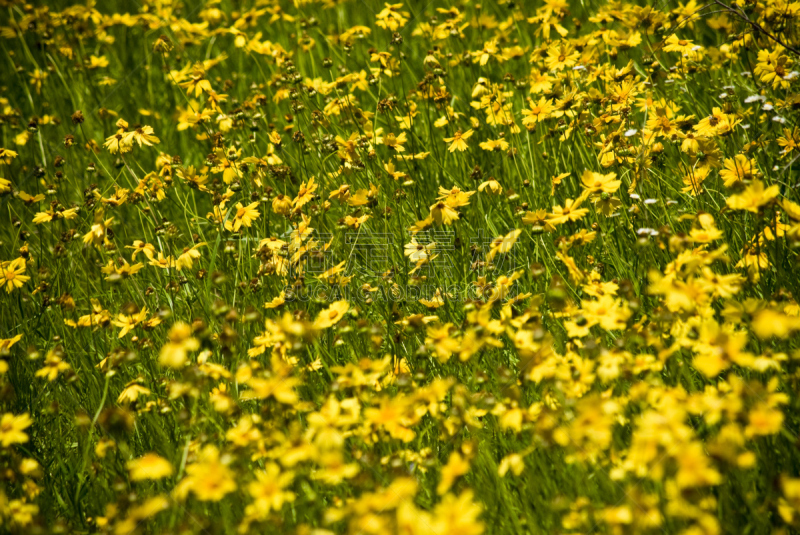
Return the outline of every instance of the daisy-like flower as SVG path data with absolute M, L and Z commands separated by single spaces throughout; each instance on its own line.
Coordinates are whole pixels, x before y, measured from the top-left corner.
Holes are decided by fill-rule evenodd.
M 345 313 L 349 310 L 350 306 L 349 302 L 345 300 L 341 300 L 336 302 L 332 303 L 330 307 L 320 312 L 314 323 L 314 328 L 320 330 L 327 329 L 340 321 L 344 317 Z
M 616 173 L 603 174 L 594 172 L 589 170 L 585 170 L 581 178 L 585 191 L 591 194 L 598 194 L 602 193 L 613 194 L 618 190 L 622 182 L 616 179 Z
M 170 462 L 157 454 L 152 452 L 146 454 L 139 458 L 128 461 L 127 465 L 130 475 L 131 481 L 156 480 L 171 476 L 174 472 L 174 468 Z
M 194 260 L 200 258 L 201 254 L 198 248 L 205 246 L 206 242 L 202 242 L 189 248 L 185 248 L 182 254 L 177 257 L 175 264 L 178 270 L 187 269 L 191 269 L 193 265 Z
M 0 287 L 5 286 L 7 293 L 11 293 L 15 289 L 20 288 L 31 278 L 24 274 L 26 270 L 26 262 L 24 258 L 20 257 L 12 261 L 8 261 L 0 263 Z
M 139 147 L 146 146 L 151 146 L 160 143 L 160 139 L 154 135 L 154 131 L 152 127 L 148 126 L 142 126 L 130 132 L 124 133 L 122 142 L 132 147 L 134 142 L 137 143 Z
M 33 423 L 28 413 L 17 415 L 10 413 L 5 413 L 0 420 L 0 445 L 5 448 L 15 444 L 23 444 L 28 442 L 29 438 L 25 431 Z
M 468 148 L 466 141 L 473 134 L 473 130 L 470 129 L 465 132 L 457 131 L 453 137 L 448 138 L 444 138 L 444 141 L 451 144 L 448 148 L 449 152 L 462 151 L 466 151 Z
M 257 201 L 245 206 L 240 203 L 235 204 L 236 212 L 232 221 L 228 220 L 225 224 L 225 228 L 229 231 L 238 232 L 242 226 L 249 228 L 255 220 L 259 218 L 260 213 L 256 208 L 260 205 Z
M 416 237 L 412 237 L 411 242 L 405 245 L 404 250 L 404 255 L 408 257 L 411 262 L 416 262 L 427 259 L 430 253 L 436 246 L 435 241 L 424 245 L 417 242 Z
M 720 175 L 723 179 L 725 187 L 731 187 L 745 181 L 750 181 L 760 176 L 755 159 L 748 159 L 744 154 L 738 154 L 733 158 L 726 158 L 724 162 L 724 169 L 720 171 Z
M 439 225 L 443 224 L 448 225 L 459 218 L 459 212 L 452 208 L 450 205 L 443 201 L 439 201 L 430 207 L 430 217 Z
M 757 179 L 741 193 L 730 197 L 726 201 L 729 208 L 733 210 L 744 210 L 756 213 L 779 195 L 779 186 L 775 185 L 765 188 L 764 183 Z
M 553 207 L 553 211 L 549 216 L 548 222 L 553 225 L 559 225 L 571 221 L 577 221 L 582 218 L 588 213 L 588 209 L 579 207 L 586 198 L 585 195 L 576 200 L 568 199 L 565 202 L 563 207 L 557 205 Z
M 548 118 L 555 108 L 551 102 L 543 96 L 535 105 L 532 100 L 529 100 L 529 109 L 522 109 L 523 118 L 522 123 L 526 128 L 531 129 L 538 123 Z
M 296 198 L 294 201 L 294 207 L 299 208 L 311 201 L 314 193 L 318 186 L 315 182 L 315 178 L 311 177 L 306 185 L 305 181 L 301 184 L 300 189 Z M 248 208 L 255 207 L 251 204 Z M 255 203 L 257 207 L 257 203 Z

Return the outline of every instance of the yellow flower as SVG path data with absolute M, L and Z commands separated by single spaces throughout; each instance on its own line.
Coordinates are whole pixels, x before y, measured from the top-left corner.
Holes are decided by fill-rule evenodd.
M 26 263 L 25 259 L 20 257 L 12 261 L 8 261 L 0 263 L 0 287 L 5 286 L 7 293 L 11 293 L 14 289 L 22 287 L 31 277 L 24 275 L 26 268 Z
M 764 183 L 760 180 L 756 179 L 740 194 L 733 195 L 727 199 L 727 206 L 733 210 L 744 210 L 756 213 L 778 196 L 780 190 L 778 185 L 774 185 L 767 188 L 764 187 Z
M 349 310 L 350 304 L 345 300 L 341 300 L 335 302 L 328 308 L 320 312 L 314 323 L 314 328 L 321 330 L 326 329 L 337 323 L 343 318 L 345 313 Z
M 27 443 L 29 439 L 28 435 L 24 431 L 33 424 L 28 412 L 17 416 L 11 413 L 5 413 L 0 420 L 0 445 L 7 447 L 13 444 L 22 444 Z
M 152 392 L 147 388 L 142 386 L 135 381 L 127 386 L 120 394 L 117 400 L 118 403 L 123 404 L 127 404 L 135 402 L 140 395 L 148 395 Z
M 443 224 L 448 225 L 459 218 L 459 213 L 444 201 L 439 201 L 430 207 L 430 217 L 439 225 Z
M 224 461 L 220 457 L 219 452 L 215 446 L 208 445 L 201 451 L 198 461 L 190 464 L 186 468 L 186 475 L 175 489 L 176 497 L 185 498 L 191 491 L 199 501 L 220 501 L 228 494 L 235 491 L 237 487 L 233 473 Z
M 446 493 L 451 487 L 457 478 L 465 474 L 469 471 L 470 465 L 469 461 L 462 457 L 460 453 L 456 451 L 451 454 L 447 463 L 441 470 L 441 478 L 437 488 L 437 493 L 441 495 Z
M 251 223 L 260 217 L 260 213 L 257 209 L 259 203 L 257 201 L 245 206 L 240 203 L 236 203 L 236 212 L 233 221 L 228 220 L 225 224 L 225 228 L 229 231 L 238 232 L 242 226 L 249 227 L 253 224 Z
M 63 351 L 61 347 L 57 346 L 49 351 L 45 359 L 45 365 L 39 370 L 35 374 L 36 377 L 44 377 L 50 382 L 54 381 L 60 373 L 71 369 L 70 365 L 62 360 Z
M 170 329 L 168 336 L 169 341 L 162 347 L 159 356 L 159 362 L 161 365 L 177 369 L 184 366 L 188 357 L 187 355 L 188 351 L 196 351 L 200 346 L 199 341 L 192 336 L 192 331 L 191 326 L 183 322 L 176 322 Z
M 128 461 L 127 466 L 132 481 L 155 480 L 171 476 L 174 472 L 173 466 L 169 461 L 158 455 L 152 452 L 146 454 L 139 458 Z
M 598 194 L 602 193 L 613 194 L 618 190 L 622 182 L 616 179 L 616 173 L 603 174 L 585 170 L 581 178 L 584 187 L 586 191 L 592 194 Z
M 454 152 L 457 150 L 462 152 L 467 150 L 468 146 L 465 140 L 469 138 L 473 134 L 473 130 L 471 128 L 465 132 L 457 131 L 453 137 L 443 139 L 446 142 L 451 143 L 448 148 L 449 152 Z
M 724 162 L 724 169 L 720 171 L 720 176 L 723 178 L 725 187 L 732 187 L 744 181 L 751 181 L 760 176 L 755 159 L 749 159 L 744 155 L 738 154 L 733 158 L 727 158 Z
M 294 501 L 296 495 L 292 492 L 284 489 L 292 483 L 294 476 L 293 472 L 289 471 L 282 472 L 277 464 L 271 462 L 266 464 L 265 469 L 256 472 L 256 480 L 248 485 L 248 492 L 254 499 L 253 503 L 247 506 L 245 513 L 249 518 L 266 519 L 271 511 L 279 511 L 285 503 Z

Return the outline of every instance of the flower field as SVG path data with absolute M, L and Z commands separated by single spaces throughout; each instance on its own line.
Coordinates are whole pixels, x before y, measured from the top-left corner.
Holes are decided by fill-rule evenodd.
M 562 534 L 787 534 L 800 532 L 800 1 L 785 0 L 621 2 L 577 1 L 171 0 L 0 0 L 0 533 L 401 535 Z

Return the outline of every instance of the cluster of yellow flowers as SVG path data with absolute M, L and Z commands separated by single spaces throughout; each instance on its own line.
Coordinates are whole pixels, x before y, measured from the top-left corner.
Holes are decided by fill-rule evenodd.
M 0 496 L 0 531 L 14 533 L 237 533 L 479 535 L 485 533 L 793 533 L 800 529 L 800 246 L 800 81 L 800 1 L 690 2 L 428 2 L 378 3 L 367 0 L 143 1 L 122 13 L 116 3 L 79 3 L 59 8 L 7 0 L 0 30 L 9 75 L 0 91 L 0 287 Z

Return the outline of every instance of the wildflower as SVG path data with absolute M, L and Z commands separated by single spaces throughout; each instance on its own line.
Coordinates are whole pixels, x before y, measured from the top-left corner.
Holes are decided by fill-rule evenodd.
M 28 435 L 24 431 L 31 426 L 33 422 L 27 412 L 20 415 L 15 415 L 11 413 L 5 413 L 0 420 L 0 445 L 5 448 L 15 444 L 22 444 L 27 443 L 29 439 Z
M 260 213 L 257 209 L 259 202 L 254 202 L 246 206 L 239 203 L 236 204 L 236 212 L 232 221 L 228 220 L 225 224 L 225 228 L 229 231 L 238 232 L 242 226 L 250 228 L 249 227 L 253 224 L 251 223 L 260 217 Z
M 468 490 L 455 497 L 453 494 L 446 494 L 440 503 L 433 510 L 433 521 L 431 525 L 431 532 L 439 534 L 456 535 L 481 535 L 484 531 L 484 524 L 477 520 L 482 511 L 481 507 L 473 502 L 473 492 Z
M 585 198 L 585 193 L 581 197 L 574 201 L 571 198 L 566 200 L 563 207 L 557 205 L 553 207 L 553 211 L 549 214 L 548 223 L 554 226 L 562 224 L 571 221 L 578 221 L 588 213 L 588 209 L 580 208 L 580 206 Z
M 171 476 L 174 472 L 173 466 L 169 461 L 158 455 L 152 452 L 146 454 L 139 458 L 128 461 L 127 465 L 130 475 L 130 479 L 133 481 L 156 480 Z
M 313 177 L 307 183 L 303 182 L 300 187 L 298 195 L 294 201 L 294 207 L 299 208 L 309 202 L 313 197 L 313 193 L 318 189 Z M 252 207 L 254 209 L 256 207 L 251 204 L 248 209 Z M 258 217 L 257 213 L 255 217 Z
M 723 178 L 725 186 L 730 188 L 743 182 L 749 182 L 760 176 L 755 160 L 746 158 L 746 155 L 738 154 L 733 158 L 726 158 L 724 162 L 724 169 L 720 171 L 720 176 Z
M 155 248 L 152 244 L 143 242 L 142 240 L 135 240 L 131 246 L 125 246 L 126 249 L 134 249 L 131 257 L 134 262 L 137 255 L 141 253 L 149 260 L 153 260 L 154 253 L 156 252 Z
M 346 300 L 342 300 L 333 303 L 330 307 L 320 312 L 314 324 L 314 328 L 322 330 L 330 327 L 339 322 L 343 318 L 345 313 L 349 310 L 350 305 Z
M 201 242 L 189 248 L 185 248 L 182 254 L 178 256 L 175 262 L 175 266 L 179 271 L 183 269 L 191 269 L 195 260 L 197 260 L 201 255 L 199 248 L 205 246 L 206 242 Z
M 211 444 L 203 448 L 197 461 L 186 465 L 186 475 L 177 486 L 174 492 L 180 498 L 185 498 L 190 491 L 199 501 L 220 501 L 228 494 L 236 490 L 237 487 L 232 470 L 227 466 L 226 460 L 220 457 L 218 449 Z
M 418 243 L 415 237 L 412 237 L 412 241 L 404 246 L 404 255 L 408 257 L 411 262 L 416 262 L 427 259 L 429 254 L 436 246 L 435 242 L 432 242 L 425 245 Z
M 615 193 L 619 188 L 622 182 L 616 179 L 616 173 L 610 173 L 605 175 L 587 170 L 585 170 L 581 178 L 585 191 L 591 194 L 598 194 L 602 193 L 611 194 Z
M 430 217 L 439 225 L 443 224 L 448 225 L 459 218 L 459 213 L 444 201 L 439 201 L 430 207 Z
M 151 394 L 150 390 L 140 385 L 137 380 L 128 384 L 118 397 L 117 402 L 121 404 L 127 404 L 135 402 L 141 396 L 145 396 Z
M 285 489 L 291 484 L 294 478 L 293 472 L 289 471 L 281 472 L 280 467 L 274 463 L 267 463 L 264 470 L 256 471 L 256 481 L 250 483 L 247 488 L 249 493 L 254 500 L 252 504 L 248 505 L 245 511 L 246 517 L 261 520 L 266 519 L 271 510 L 279 511 L 285 503 L 294 501 L 295 497 L 294 493 Z
M 122 142 L 124 144 L 132 147 L 135 141 L 139 147 L 146 146 L 152 146 L 161 142 L 154 134 L 153 128 L 149 126 L 143 126 L 124 134 Z
M 159 363 L 163 366 L 178 369 L 184 366 L 188 358 L 187 352 L 199 349 L 199 341 L 193 337 L 191 328 L 188 324 L 181 322 L 176 322 L 170 329 L 168 335 L 168 342 L 161 348 L 159 356 Z
M 775 185 L 765 188 L 764 184 L 761 180 L 755 179 L 742 193 L 733 195 L 726 200 L 728 207 L 734 210 L 744 210 L 756 213 L 766 205 L 772 202 L 779 194 L 779 187 Z
M 437 487 L 437 493 L 441 495 L 449 491 L 456 479 L 469 471 L 470 463 L 457 452 L 453 452 L 450 456 L 447 463 L 441 470 L 441 479 Z
M 376 16 L 376 25 L 382 28 L 395 32 L 404 26 L 408 22 L 409 12 L 405 11 L 401 11 L 403 4 L 401 3 L 394 4 L 384 3 L 385 7 Z
M 529 99 L 529 109 L 522 109 L 523 118 L 522 123 L 526 128 L 531 129 L 537 124 L 548 118 L 555 108 L 549 100 L 542 96 L 535 105 Z
M 449 152 L 461 151 L 465 151 L 469 148 L 465 140 L 472 136 L 474 130 L 470 129 L 465 132 L 457 131 L 454 136 L 449 138 L 445 138 L 444 141 L 451 144 L 448 148 Z
M 14 260 L 0 263 L 0 287 L 5 286 L 7 293 L 11 293 L 15 289 L 20 288 L 31 278 L 24 274 L 26 270 L 26 263 L 25 259 L 20 257 Z
M 44 377 L 50 382 L 54 382 L 60 373 L 71 369 L 70 365 L 62 360 L 63 350 L 61 347 L 57 346 L 49 351 L 46 356 L 44 366 L 35 373 L 35 377 Z

